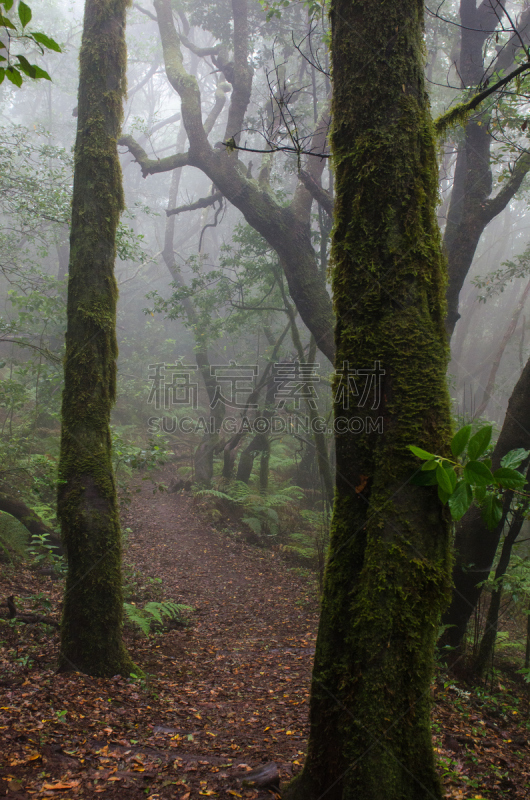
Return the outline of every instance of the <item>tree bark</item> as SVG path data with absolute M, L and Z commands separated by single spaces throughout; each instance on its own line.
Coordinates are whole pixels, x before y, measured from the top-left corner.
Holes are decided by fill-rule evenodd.
M 124 203 L 117 145 L 122 119 L 122 105 L 126 87 L 125 19 L 128 0 L 86 0 L 81 50 L 77 137 L 76 142 L 67 313 L 65 380 L 62 407 L 62 429 L 59 474 L 58 513 L 68 560 L 68 567 L 61 632 L 60 671 L 76 670 L 97 676 L 128 675 L 133 667 L 122 640 L 121 537 L 116 491 L 111 459 L 110 412 L 115 399 L 117 346 L 115 333 L 117 289 L 114 273 L 116 230 Z
M 445 379 L 447 351 L 444 329 L 445 266 L 435 214 L 438 186 L 434 133 L 423 80 L 423 3 L 413 0 L 373 2 L 369 0 L 331 0 L 334 95 L 332 145 L 336 179 L 335 223 L 332 252 L 337 354 L 336 364 L 370 370 L 378 360 L 385 372 L 378 414 L 384 418 L 384 433 L 369 432 L 367 423 L 361 433 L 336 434 L 337 472 L 335 502 L 312 684 L 308 754 L 304 770 L 283 792 L 284 800 L 353 800 L 421 800 L 443 797 L 434 765 L 429 718 L 434 641 L 440 612 L 450 595 L 450 524 L 433 488 L 411 486 L 410 479 L 417 465 L 407 446 L 416 442 L 432 452 L 447 452 L 451 423 Z M 336 395 L 335 417 L 371 419 L 372 408 L 345 408 Z

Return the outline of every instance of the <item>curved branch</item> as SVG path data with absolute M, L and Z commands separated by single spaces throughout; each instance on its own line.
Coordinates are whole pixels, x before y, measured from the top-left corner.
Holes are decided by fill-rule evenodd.
M 127 147 L 130 152 L 134 157 L 135 161 L 140 165 L 143 177 L 152 174 L 173 170 L 190 164 L 190 153 L 178 153 L 162 159 L 151 159 L 143 149 L 131 135 L 122 135 L 118 141 L 119 145 Z
M 174 24 L 170 0 L 154 0 L 154 4 L 160 32 L 167 76 L 170 83 L 181 99 L 181 113 L 190 144 L 190 151 L 198 151 L 210 148 L 205 130 L 202 122 L 201 95 L 196 78 L 188 73 L 184 66 L 180 45 L 180 40 Z
M 214 105 L 207 118 L 204 124 L 204 128 L 208 136 L 210 134 L 226 102 L 226 92 L 232 90 L 228 83 L 220 83 L 216 91 Z
M 248 60 L 249 46 L 248 11 L 248 0 L 232 0 L 234 32 L 233 36 L 234 54 L 233 81 L 231 81 L 233 88 L 224 140 L 233 139 L 238 144 L 241 131 L 243 127 L 245 114 L 249 104 L 251 95 L 253 72 Z
M 524 153 L 519 159 L 516 164 L 510 178 L 503 186 L 496 196 L 486 201 L 483 206 L 483 217 L 488 223 L 503 210 L 511 200 L 519 189 L 525 177 L 530 169 L 530 153 Z
M 202 198 L 190 204 L 181 206 L 173 209 L 166 210 L 166 216 L 176 215 L 184 212 L 191 211 L 208 207 L 222 200 L 223 196 L 219 191 L 207 197 Z
M 133 3 L 133 7 L 156 22 L 156 16 L 146 9 L 141 6 L 137 3 Z
M 180 40 L 183 45 L 195 55 L 203 58 L 219 54 L 221 48 L 220 44 L 210 47 L 202 48 L 197 46 L 192 42 L 183 34 L 178 34 Z
M 330 193 L 317 183 L 309 173 L 301 169 L 298 175 L 302 183 L 313 198 L 324 210 L 331 219 L 333 216 L 334 200 Z

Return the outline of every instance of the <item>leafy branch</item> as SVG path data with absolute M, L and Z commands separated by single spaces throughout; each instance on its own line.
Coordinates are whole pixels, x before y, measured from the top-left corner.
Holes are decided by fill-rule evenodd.
M 0 50 L 5 50 L 5 55 L 0 54 L 0 64 L 4 62 L 4 66 L 0 66 L 0 85 L 6 77 L 19 89 L 23 82 L 23 75 L 33 79 L 42 79 L 51 80 L 49 74 L 38 65 L 30 63 L 24 55 L 11 53 L 12 43 L 27 42 L 34 43 L 43 55 L 46 50 L 62 52 L 61 47 L 52 38 L 41 32 L 30 31 L 26 29 L 32 18 L 31 8 L 24 2 L 20 0 L 17 7 L 18 21 L 14 22 L 7 14 L 12 8 L 15 0 L 0 0 L 0 31 L 4 38 L 0 43 Z
M 490 444 L 492 433 L 492 426 L 485 426 L 471 436 L 472 426 L 468 425 L 458 430 L 452 440 L 450 446 L 454 460 L 446 457 L 430 453 L 416 446 L 410 445 L 409 449 L 419 458 L 425 462 L 412 479 L 413 484 L 426 486 L 435 484 L 438 488 L 438 495 L 443 504 L 448 504 L 452 518 L 456 521 L 460 520 L 474 501 L 480 507 L 483 519 L 489 530 L 493 530 L 501 520 L 503 508 L 502 493 L 507 489 L 530 499 L 530 495 L 525 494 L 521 491 L 526 483 L 526 477 L 516 469 L 530 456 L 530 450 L 516 449 L 509 452 L 502 458 L 500 468 L 492 472 L 490 458 L 483 458 Z

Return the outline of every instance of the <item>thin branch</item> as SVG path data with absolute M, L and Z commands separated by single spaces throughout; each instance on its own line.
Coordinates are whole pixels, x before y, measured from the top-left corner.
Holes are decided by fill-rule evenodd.
M 118 144 L 127 147 L 141 168 L 143 177 L 148 175 L 172 170 L 189 164 L 189 153 L 178 153 L 162 159 L 150 159 L 147 154 L 131 135 L 124 135 L 118 140 Z
M 321 206 L 331 219 L 333 217 L 334 201 L 330 193 L 314 180 L 309 173 L 304 170 L 300 170 L 298 175 L 305 187 L 310 193 L 315 201 Z
M 221 48 L 220 44 L 210 47 L 202 48 L 197 46 L 192 42 L 185 36 L 180 33 L 178 35 L 180 40 L 183 45 L 195 55 L 203 58 L 219 54 Z
M 135 3 L 137 2 L 133 3 L 133 7 L 156 22 L 157 20 L 156 16 L 146 9 L 141 6 L 137 3 Z
M 466 103 L 462 103 L 454 107 L 436 119 L 434 123 L 436 132 L 439 136 L 449 127 L 465 120 L 473 110 L 479 106 L 483 101 L 493 94 L 501 89 L 520 75 L 530 70 L 530 62 L 526 62 L 490 87 L 485 88 L 484 90 L 477 93 L 471 100 Z
M 166 216 L 176 215 L 184 212 L 191 211 L 208 207 L 222 201 L 223 196 L 219 191 L 209 196 L 202 198 L 190 204 L 171 209 L 166 210 Z
M 225 142 L 220 142 L 215 145 L 216 148 L 220 148 L 224 147 L 228 150 L 237 150 L 254 153 L 264 154 L 268 154 L 280 152 L 292 153 L 298 156 L 306 155 L 318 157 L 322 159 L 327 159 L 331 157 L 331 154 L 325 153 L 317 153 L 293 147 L 287 145 L 283 146 L 279 145 L 266 150 L 262 149 L 250 148 L 236 145 L 232 139 Z

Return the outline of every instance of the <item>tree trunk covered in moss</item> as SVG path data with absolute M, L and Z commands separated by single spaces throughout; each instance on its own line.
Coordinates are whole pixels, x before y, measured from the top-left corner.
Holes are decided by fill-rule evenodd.
M 445 270 L 435 212 L 438 192 L 436 154 L 430 112 L 423 81 L 423 3 L 418 0 L 331 0 L 334 95 L 332 143 L 336 178 L 336 201 L 333 246 L 333 283 L 336 320 L 337 368 L 373 370 L 376 360 L 385 371 L 379 408 L 345 408 L 335 401 L 335 417 L 383 417 L 384 433 L 345 433 L 336 435 L 337 470 L 335 502 L 312 684 L 308 754 L 304 770 L 286 789 L 283 800 L 421 800 L 442 796 L 435 768 L 430 731 L 430 691 L 434 646 L 440 614 L 449 597 L 451 564 L 449 524 L 434 487 L 415 487 L 408 482 L 418 464 L 407 448 L 413 442 L 433 452 L 445 452 L 450 434 L 450 413 L 445 381 L 447 350 L 443 327 Z
M 124 203 L 117 143 L 122 121 L 122 103 L 126 87 L 125 15 L 129 0 L 86 0 L 80 62 L 80 78 L 70 248 L 64 393 L 62 408 L 62 431 L 59 473 L 58 514 L 68 558 L 68 568 L 61 633 L 60 671 L 77 670 L 99 676 L 129 673 L 133 666 L 122 641 L 121 539 L 116 491 L 111 459 L 110 414 L 115 399 L 117 346 L 115 333 L 117 288 L 114 272 L 116 230 Z

